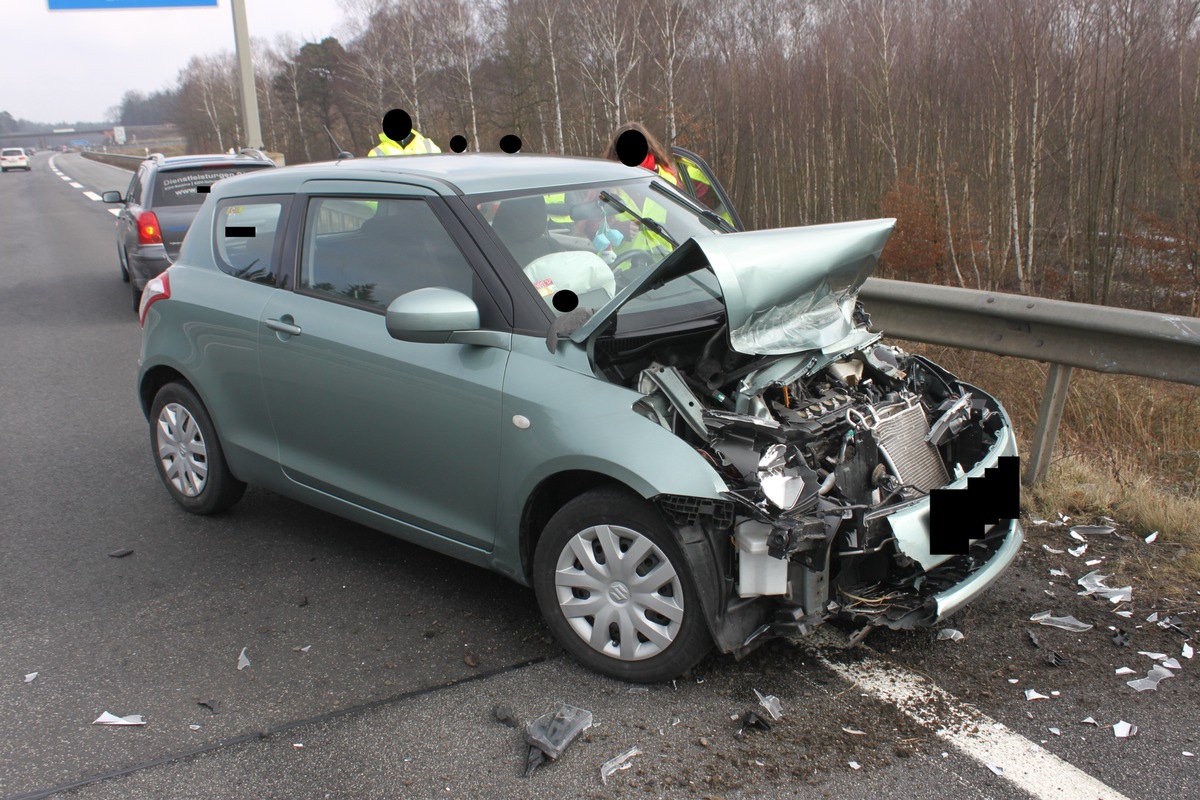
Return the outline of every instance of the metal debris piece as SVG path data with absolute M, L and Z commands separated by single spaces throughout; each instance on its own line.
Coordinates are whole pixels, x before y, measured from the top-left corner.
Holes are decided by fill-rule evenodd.
M 1027 689 L 1024 693 L 1027 701 L 1037 700 L 1038 699 L 1049 699 L 1049 696 L 1040 693 L 1033 689 Z
M 1174 677 L 1174 674 L 1169 670 L 1157 665 L 1150 669 L 1145 678 L 1135 680 L 1127 681 L 1127 685 L 1139 692 L 1147 690 L 1156 690 L 1159 683 L 1162 679 Z
M 1122 720 L 1112 726 L 1116 737 L 1119 738 L 1127 738 L 1138 735 L 1138 727 Z
M 133 554 L 134 550 L 130 548 L 122 548 L 109 553 L 109 557 L 116 558 L 122 558 Z
M 1047 655 L 1047 660 L 1050 665 L 1056 667 L 1060 667 L 1064 666 L 1068 663 L 1068 659 L 1056 652 L 1052 651 Z
M 608 777 L 614 772 L 627 769 L 633 766 L 629 761 L 636 756 L 643 753 L 638 746 L 634 746 L 617 756 L 604 763 L 601 767 L 601 773 L 602 783 L 606 785 Z
M 1077 593 L 1083 596 L 1095 594 L 1106 598 L 1113 603 L 1128 602 L 1132 601 L 1132 587 L 1113 588 L 1105 585 L 1105 580 L 1111 576 L 1102 575 L 1097 571 L 1093 571 L 1086 574 L 1077 580 L 1077 584 L 1083 587 L 1085 591 Z
M 852 769 L 857 771 L 862 769 L 862 765 L 855 761 L 849 761 L 848 764 Z
M 1051 615 L 1050 611 L 1035 613 L 1030 618 L 1030 622 L 1036 622 L 1042 625 L 1048 626 L 1070 631 L 1079 632 L 1090 630 L 1093 626 L 1092 624 L 1084 623 L 1072 616 L 1056 617 Z
M 781 703 L 777 697 L 773 695 L 764 695 L 755 688 L 754 692 L 760 704 L 767 712 L 775 722 L 782 719 L 783 713 Z
M 1159 532 L 1157 530 L 1145 537 L 1144 541 L 1148 544 L 1153 543 L 1158 538 Z
M 1173 658 L 1168 658 L 1162 661 L 1162 666 L 1175 670 L 1181 669 L 1181 665 L 1179 661 L 1172 657 Z
M 1082 556 L 1086 551 L 1088 547 L 1088 543 L 1085 543 L 1076 548 L 1066 550 L 1070 555 L 1077 558 Z
M 1119 646 L 1131 646 L 1131 635 L 1122 629 L 1118 629 L 1117 633 L 1112 637 L 1112 641 Z
M 944 640 L 951 640 L 956 642 L 963 640 L 964 636 L 959 630 L 951 628 L 944 628 L 939 631 L 937 638 L 939 641 Z
M 238 659 L 237 668 L 240 671 L 250 666 L 250 661 L 247 656 L 247 647 L 243 647 Z
M 1081 534 L 1086 536 L 1095 535 L 1106 535 L 1111 534 L 1116 530 L 1113 526 L 1107 525 L 1078 525 L 1071 528 L 1071 534 Z
M 516 728 L 519 726 L 519 721 L 516 717 L 511 708 L 507 706 L 497 706 L 492 709 L 493 719 L 509 727 Z
M 843 732 L 852 735 L 859 736 L 863 736 L 867 735 L 866 732 L 856 729 L 842 727 Z
M 752 710 L 747 710 L 738 720 L 739 725 L 734 735 L 741 738 L 747 730 L 754 730 L 769 731 L 771 727 L 769 723 Z
M 1049 546 L 1050 545 L 1043 544 L 1042 547 L 1046 552 L 1057 555 L 1059 554 L 1063 554 L 1065 551 L 1061 549 L 1056 549 Z
M 998 776 L 1003 776 L 1004 772 L 1003 768 L 997 765 L 989 762 L 986 766 L 991 771 Z
M 105 711 L 91 724 L 98 724 L 118 726 L 141 726 L 146 724 L 141 715 L 131 715 L 124 717 L 117 716 Z
M 38 677 L 39 672 L 33 672 L 24 675 L 24 683 L 30 683 Z
M 1135 674 L 1135 670 L 1127 667 L 1120 667 L 1115 670 L 1115 675 Z
M 1192 647 L 1188 642 L 1184 642 L 1182 646 L 1182 655 L 1184 658 L 1193 659 L 1194 651 Z

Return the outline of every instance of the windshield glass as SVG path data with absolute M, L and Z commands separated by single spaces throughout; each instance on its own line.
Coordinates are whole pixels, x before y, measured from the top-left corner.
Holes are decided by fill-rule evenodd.
M 718 223 L 707 218 L 663 182 L 650 179 L 552 192 L 479 196 L 467 199 L 556 316 L 576 308 L 567 292 L 573 293 L 579 307 L 599 309 L 629 282 L 658 264 L 691 236 L 719 231 Z M 617 315 L 618 329 L 643 328 L 709 315 L 721 309 L 719 285 L 711 272 L 702 271 L 670 281 L 630 301 Z

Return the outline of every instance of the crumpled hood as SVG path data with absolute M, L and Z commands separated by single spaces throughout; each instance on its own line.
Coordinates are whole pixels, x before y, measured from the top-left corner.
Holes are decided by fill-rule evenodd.
M 698 269 L 707 268 L 714 273 L 722 291 L 732 349 L 749 355 L 774 355 L 822 348 L 846 338 L 854 327 L 852 319 L 857 292 L 875 267 L 896 219 L 880 219 L 791 228 L 698 236 L 689 239 L 659 264 L 633 281 L 570 337 L 580 344 L 602 329 L 631 298 Z

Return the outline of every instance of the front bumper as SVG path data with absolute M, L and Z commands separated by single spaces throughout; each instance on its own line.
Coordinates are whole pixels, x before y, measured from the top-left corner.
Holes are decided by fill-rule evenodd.
M 985 564 L 956 585 L 933 596 L 936 610 L 936 623 L 953 614 L 987 589 L 1000 577 L 1016 558 L 1024 539 L 1024 532 L 1016 519 L 1003 521 L 993 529 L 990 535 L 997 535 L 997 529 L 1004 529 L 999 546 Z

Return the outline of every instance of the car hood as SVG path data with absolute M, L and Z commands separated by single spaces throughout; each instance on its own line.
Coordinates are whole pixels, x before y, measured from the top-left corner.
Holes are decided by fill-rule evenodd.
M 712 270 L 722 291 L 732 349 L 748 355 L 774 355 L 824 348 L 847 337 L 853 329 L 853 312 L 858 290 L 873 270 L 896 221 L 891 218 L 779 229 L 698 236 L 689 239 L 656 266 L 636 278 L 570 336 L 580 345 L 608 328 L 618 312 L 629 300 L 679 277 L 701 269 Z

